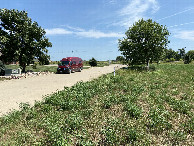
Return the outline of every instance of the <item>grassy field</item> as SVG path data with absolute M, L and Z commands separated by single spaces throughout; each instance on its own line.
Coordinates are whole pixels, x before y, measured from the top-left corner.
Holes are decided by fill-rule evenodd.
M 97 67 L 100 67 L 109 66 L 109 62 L 107 61 L 97 61 Z M 86 66 L 90 66 L 89 61 L 84 61 L 83 65 Z
M 5 78 L 0 78 L 0 81 L 9 80 L 11 79 Z
M 29 71 L 30 70 L 34 72 L 48 72 L 46 71 L 52 72 L 56 72 L 57 70 L 57 66 L 51 66 L 37 65 L 35 70 L 31 64 L 31 66 L 27 66 L 26 69 L 26 71 Z M 20 68 L 19 65 L 6 65 L 6 68 L 9 69 L 16 69 Z M 87 69 L 90 67 L 83 67 L 83 69 Z
M 51 96 L 45 97 L 44 102 L 38 102 L 31 108 L 26 104 L 21 104 L 21 111 L 16 111 L 6 116 L 0 118 L 0 145 L 66 145 L 64 144 L 74 145 L 131 145 L 193 145 L 194 137 L 194 116 L 193 112 L 194 108 L 194 64 L 186 65 L 160 64 L 151 67 L 152 71 L 149 72 L 143 71 L 139 68 L 122 69 L 116 72 L 115 78 L 112 73 L 86 83 L 80 82 L 70 88 L 65 87 L 63 91 L 59 91 Z

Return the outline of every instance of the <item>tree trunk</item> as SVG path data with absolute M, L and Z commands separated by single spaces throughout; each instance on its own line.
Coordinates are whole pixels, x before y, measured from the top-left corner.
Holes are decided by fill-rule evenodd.
M 146 68 L 148 72 L 149 70 L 149 60 L 147 60 L 147 65 Z
M 25 71 L 26 65 L 23 65 L 22 68 L 22 72 L 25 73 Z

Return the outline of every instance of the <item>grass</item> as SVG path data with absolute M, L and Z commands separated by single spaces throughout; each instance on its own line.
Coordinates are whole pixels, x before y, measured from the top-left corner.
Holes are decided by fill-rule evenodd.
M 43 102 L 37 102 L 32 108 L 27 104 L 21 104 L 21 111 L 15 111 L 0 118 L 0 145 L 193 145 L 194 123 L 193 107 L 194 99 L 194 75 L 193 77 L 194 68 L 194 64 L 185 65 L 165 64 L 155 65 L 154 70 L 149 72 L 144 71 L 139 68 L 122 69 L 116 72 L 116 77 L 112 74 L 104 75 L 97 79 L 86 83 L 80 82 L 70 88 L 65 87 L 63 91 L 59 91 L 50 96 L 46 97 Z
M 34 72 L 41 72 L 39 71 L 43 72 L 47 71 L 52 72 L 56 72 L 57 70 L 57 66 L 51 66 L 37 65 L 35 70 L 31 64 L 30 66 L 28 66 L 26 67 L 26 71 L 31 70 Z M 16 69 L 20 68 L 19 65 L 7 65 L 4 67 L 11 69 Z
M 109 66 L 109 62 L 107 61 L 97 61 L 97 67 L 100 67 Z M 90 66 L 89 61 L 84 61 L 83 65 L 86 66 Z
M 11 79 L 5 78 L 0 78 L 0 81 L 10 80 Z
M 59 66 L 51 66 L 37 65 L 35 70 L 32 65 L 31 66 L 27 66 L 26 69 L 26 71 L 41 72 L 48 72 L 46 71 L 52 72 L 56 72 L 57 71 L 57 67 Z M 19 65 L 6 65 L 6 68 L 12 69 L 16 69 L 20 68 Z M 83 67 L 83 69 L 87 69 L 90 67 Z

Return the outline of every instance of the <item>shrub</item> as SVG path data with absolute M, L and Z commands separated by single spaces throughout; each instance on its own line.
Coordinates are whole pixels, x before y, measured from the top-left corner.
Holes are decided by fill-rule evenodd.
M 38 62 L 35 62 L 32 66 L 33 69 L 37 69 Z
M 131 103 L 130 101 L 126 103 L 124 107 L 124 110 L 127 111 L 127 112 L 131 117 L 136 118 L 136 119 L 140 117 L 142 113 L 142 109 L 133 103 Z
M 164 61 L 169 62 L 170 62 L 170 60 L 168 58 Z
M 133 143 L 138 140 L 139 136 L 139 134 L 136 130 L 135 128 L 129 128 L 127 132 L 126 139 L 125 139 L 127 143 Z
M 170 58 L 170 62 L 174 62 L 176 60 L 174 58 Z
M 97 62 L 96 59 L 93 58 L 89 60 L 90 67 L 91 66 L 97 66 Z
M 5 66 L 1 60 L 0 63 L 0 76 L 5 75 Z

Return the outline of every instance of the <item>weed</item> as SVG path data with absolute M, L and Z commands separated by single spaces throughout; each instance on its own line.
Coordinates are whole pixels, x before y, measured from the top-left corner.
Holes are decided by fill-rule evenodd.
M 130 101 L 126 103 L 124 107 L 124 110 L 133 118 L 137 118 L 135 119 L 140 118 L 142 111 L 142 109 L 133 103 L 131 103 Z
M 150 130 L 151 132 L 156 133 L 160 133 L 164 131 L 166 128 L 167 130 L 172 128 L 172 125 L 169 121 L 168 123 L 169 116 L 170 118 L 170 113 L 164 109 L 160 107 L 152 108 L 149 113 L 147 119 L 147 126 Z
M 140 135 L 139 137 L 139 134 L 136 129 L 132 128 L 128 128 L 130 129 L 127 129 L 127 133 L 125 138 L 125 142 L 128 143 L 132 144 L 139 139 Z
M 192 145 L 193 139 L 192 137 L 194 129 L 193 108 L 193 75 L 194 69 L 193 64 L 186 65 L 182 64 L 160 64 L 152 71 L 147 72 L 140 68 L 119 69 L 114 77 L 113 73 L 102 76 L 89 82 L 80 82 L 70 88 L 65 87 L 63 91 L 59 91 L 44 98 L 44 101 L 38 102 L 32 107 L 28 104 L 20 104 L 21 111 L 14 111 L 5 116 L 0 117 L 0 145 L 128 145 L 149 145 L 153 144 L 158 145 Z M 37 64 L 37 69 L 40 67 Z

